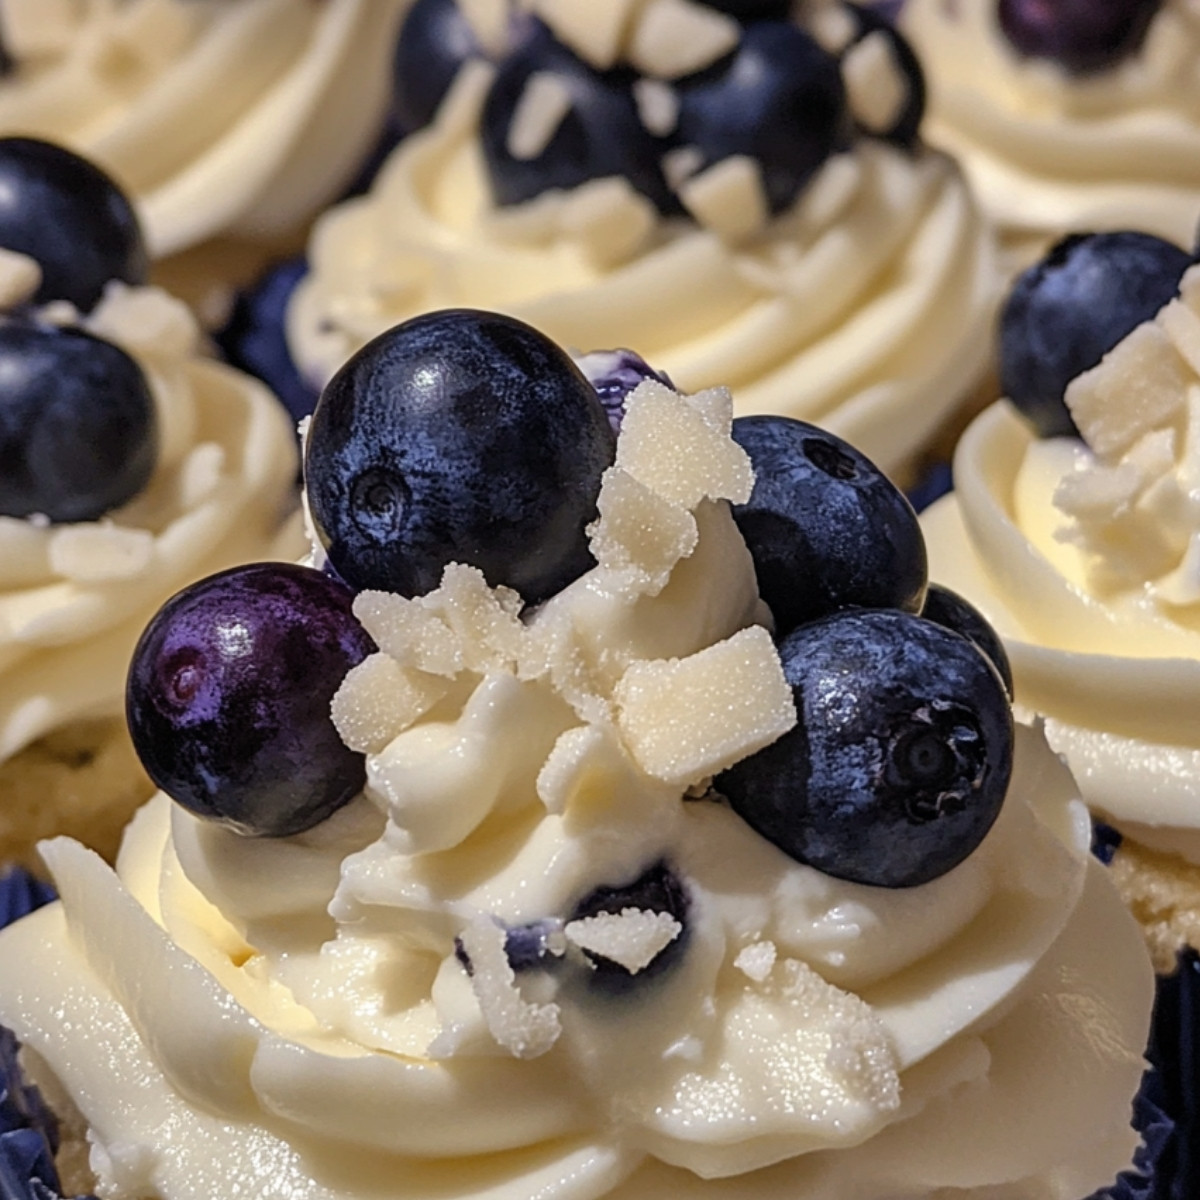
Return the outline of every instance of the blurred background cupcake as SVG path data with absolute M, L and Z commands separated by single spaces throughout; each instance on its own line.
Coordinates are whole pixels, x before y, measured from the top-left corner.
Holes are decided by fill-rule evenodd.
M 1200 9 L 1190 0 L 1083 0 L 1054 4 L 1029 0 L 905 0 L 899 23 L 921 57 L 929 89 L 928 140 L 957 156 L 989 215 L 1000 229 L 1015 267 L 1028 264 L 1061 234 L 1073 231 L 1142 229 L 1191 246 L 1200 199 Z
M 297 452 L 290 418 L 262 383 L 200 354 L 199 328 L 187 308 L 162 290 L 143 285 L 147 259 L 135 212 L 106 175 L 65 149 L 33 139 L 0 139 L 0 460 L 0 861 L 35 862 L 33 845 L 39 838 L 66 831 L 111 855 L 130 812 L 153 790 L 131 749 L 122 714 L 128 658 L 144 623 L 166 597 L 189 581 L 238 562 L 269 556 L 296 557 L 305 549 L 296 509 Z
M 788 3 L 737 6 L 748 14 L 736 19 L 716 4 L 661 0 L 587 8 L 561 0 L 538 0 L 518 15 L 450 0 L 420 0 L 409 13 L 397 47 L 395 121 L 421 130 L 393 150 L 369 192 L 321 216 L 308 245 L 308 270 L 295 264 L 244 305 L 229 347 L 235 358 L 247 329 L 310 395 L 354 350 L 388 326 L 422 311 L 455 304 L 495 309 L 523 318 L 566 345 L 634 345 L 686 390 L 728 383 L 743 411 L 783 412 L 814 420 L 853 441 L 894 473 L 909 465 L 985 375 L 998 278 L 993 242 L 955 165 L 919 140 L 924 88 L 914 56 L 883 17 L 837 0 L 819 0 L 791 15 Z M 277 330 L 286 306 L 287 349 Z

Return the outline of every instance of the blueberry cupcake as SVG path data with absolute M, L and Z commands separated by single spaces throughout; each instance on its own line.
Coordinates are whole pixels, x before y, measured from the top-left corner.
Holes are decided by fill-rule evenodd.
M 287 338 L 301 375 L 317 388 L 360 346 L 399 320 L 442 306 L 481 306 L 519 316 L 566 346 L 636 345 L 686 391 L 728 384 L 741 412 L 774 412 L 814 421 L 847 438 L 892 472 L 912 462 L 985 374 L 999 281 L 992 240 L 954 163 L 921 143 L 924 85 L 912 51 L 883 17 L 838 0 L 733 5 L 684 0 L 627 6 L 585 18 L 572 0 L 539 0 L 508 20 L 482 21 L 482 6 L 423 0 L 408 14 L 397 48 L 397 119 L 424 128 L 393 150 L 368 194 L 331 209 L 317 224 L 308 245 L 309 271 L 287 308 Z
M 86 1120 L 97 1185 L 104 1196 L 284 1195 L 319 1200 L 442 1195 L 705 1200 L 778 1196 L 1075 1200 L 1112 1183 L 1136 1152 L 1129 1108 L 1141 1078 L 1153 980 L 1142 938 L 1089 847 L 1090 823 L 1070 776 L 1036 728 L 1013 723 L 996 637 L 952 596 L 927 600 L 923 536 L 909 504 L 870 461 L 835 435 L 787 417 L 736 418 L 725 388 L 683 395 L 632 353 L 572 359 L 535 329 L 505 316 L 462 309 L 419 316 L 367 343 L 326 387 L 306 436 L 306 473 L 314 565 L 253 564 L 214 575 L 176 594 L 150 622 L 135 652 L 126 703 L 135 744 L 161 791 L 131 822 L 115 870 L 67 838 L 43 847 L 62 899 L 0 933 L 0 1018 L 43 1060 Z
M 185 307 L 160 290 L 143 286 L 147 259 L 134 211 L 106 175 L 66 150 L 34 139 L 0 139 L 0 183 L 6 200 L 0 226 L 0 861 L 34 862 L 33 843 L 65 830 L 111 854 L 128 815 L 152 790 L 132 751 L 121 715 L 126 668 L 140 629 L 162 600 L 185 583 L 224 565 L 275 554 L 293 557 L 304 548 L 295 513 L 296 442 L 286 412 L 260 383 L 200 355 L 197 325 Z
M 1190 246 L 1200 202 L 1200 13 L 1190 0 L 1092 0 L 1069 4 L 1048 4 L 1035 0 L 906 0 L 899 22 L 922 59 L 929 87 L 928 139 L 957 156 L 984 207 L 998 226 L 1015 263 L 1026 266 L 1062 235 L 1073 231 L 1139 229 Z

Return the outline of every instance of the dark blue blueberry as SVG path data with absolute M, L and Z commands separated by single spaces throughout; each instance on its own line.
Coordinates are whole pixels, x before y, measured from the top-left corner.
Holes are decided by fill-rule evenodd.
M 1114 827 L 1094 818 L 1092 823 L 1091 852 L 1103 865 L 1110 865 L 1123 840 L 1123 835 Z
M 620 175 L 666 214 L 682 211 L 663 174 L 661 159 L 669 145 L 643 127 L 632 88 L 636 76 L 626 68 L 598 72 L 557 41 L 539 23 L 532 34 L 501 63 L 485 103 L 481 126 L 481 140 L 494 198 L 499 205 L 511 205 L 530 200 L 553 188 L 571 189 L 590 180 Z M 510 146 L 510 130 L 526 89 L 535 77 L 539 83 L 551 78 L 563 85 L 570 98 L 570 107 L 540 151 L 531 157 L 516 157 Z
M 511 586 L 530 604 L 542 601 L 592 567 L 585 529 L 595 515 L 601 476 L 615 456 L 615 437 L 595 391 L 563 350 L 526 324 L 504 316 L 468 310 L 450 310 L 417 317 L 380 335 L 348 361 L 325 389 L 313 416 L 304 467 L 315 529 L 336 570 L 354 589 L 375 588 L 415 597 L 438 587 L 445 566 L 455 561 L 480 568 L 490 584 Z
M 134 745 L 153 782 L 190 811 L 250 835 L 285 836 L 308 830 L 351 800 L 365 781 L 364 757 L 344 746 L 330 719 L 330 702 L 348 670 L 374 650 L 374 644 L 351 613 L 353 594 L 319 571 L 293 564 L 257 563 L 217 573 L 177 593 L 151 620 L 135 649 L 128 678 L 126 713 Z
M 991 662 L 999 674 L 1011 699 L 1013 693 L 1013 677 L 1008 657 L 1000 637 L 982 613 L 956 592 L 939 584 L 929 583 L 921 613 L 923 618 L 959 634 L 971 641 Z
M 312 413 L 319 391 L 302 376 L 291 356 L 286 339 L 285 320 L 287 307 L 296 287 L 307 273 L 308 267 L 303 257 L 296 257 L 272 266 L 250 289 L 239 294 L 228 322 L 215 338 L 228 362 L 264 381 L 280 399 L 296 421 Z
M 625 994 L 659 977 L 678 963 L 685 951 L 690 934 L 689 919 L 690 900 L 685 885 L 666 862 L 658 861 L 629 883 L 613 886 L 607 885 L 596 888 L 577 903 L 568 920 L 573 921 L 607 914 L 618 915 L 626 908 L 671 915 L 682 926 L 681 930 L 647 966 L 635 974 L 620 964 L 591 951 L 583 951 L 594 968 L 589 978 L 590 987 L 608 994 Z
M 773 612 L 778 640 L 798 625 L 847 607 L 892 607 L 919 612 L 928 578 L 924 539 L 911 505 L 873 463 L 848 443 L 808 423 L 784 417 L 754 416 L 734 419 L 733 438 L 748 452 L 755 472 L 755 485 L 748 503 L 733 507 L 733 514 L 754 561 L 760 594 Z
M 759 163 L 770 211 L 777 214 L 788 207 L 830 155 L 848 144 L 852 126 L 838 61 L 801 29 L 786 21 L 763 21 L 746 26 L 739 47 L 715 64 L 679 82 L 680 109 L 676 137 L 680 145 L 696 148 L 700 155 L 699 170 L 735 155 L 748 155 Z
M 1002 806 L 1012 769 L 1013 727 L 1008 700 L 996 671 L 971 642 L 926 620 L 895 610 L 862 610 L 842 613 L 795 629 L 779 646 L 785 677 L 792 688 L 799 719 L 795 729 L 717 777 L 714 784 L 748 824 L 794 859 L 840 879 L 894 888 L 921 885 L 948 872 L 972 853 L 990 829 Z
M 916 512 L 921 513 L 932 504 L 953 489 L 952 463 L 941 461 L 925 466 L 917 482 L 906 491 L 906 495 Z
M 158 439 L 154 399 L 139 365 L 121 349 L 82 330 L 0 319 L 0 514 L 22 518 L 39 513 L 58 523 L 94 520 L 138 494 L 149 480 L 157 461 Z
M 0 1200 L 57 1200 L 61 1195 L 59 1180 L 51 1152 L 43 1136 L 34 1129 L 26 1128 L 0 1134 Z
M 1001 388 L 1042 437 L 1079 435 L 1063 399 L 1068 383 L 1100 362 L 1101 358 L 1136 327 L 1154 316 L 1177 292 L 1180 278 L 1192 261 L 1187 253 L 1171 243 L 1147 233 L 1127 231 L 1072 235 L 1057 243 L 1041 261 L 1020 274 L 1001 312 L 999 334 Z
M 1070 73 L 1083 74 L 1106 70 L 1139 51 L 1148 28 L 1163 0 L 998 0 L 997 15 L 1001 29 L 1014 49 L 1023 56 L 1053 60 Z
M 55 899 L 55 892 L 50 885 L 18 867 L 10 867 L 0 871 L 0 929 Z
M 905 79 L 907 90 L 906 98 L 891 126 L 883 131 L 863 130 L 904 147 L 912 147 L 917 142 L 926 102 L 926 85 L 920 62 L 908 42 L 897 29 L 892 19 L 883 11 L 853 3 L 844 3 L 843 8 L 856 21 L 857 31 L 850 45 L 856 44 L 870 34 L 877 31 L 882 32 L 890 44 L 893 60 Z
M 6 1134 L 18 1129 L 31 1129 L 37 1132 L 53 1150 L 58 1144 L 58 1121 L 43 1100 L 39 1091 L 26 1080 L 20 1066 L 18 1055 L 20 1045 L 10 1029 L 0 1026 L 0 1134 Z
M 619 431 L 623 419 L 626 397 L 646 379 L 653 379 L 673 388 L 671 381 L 664 373 L 656 371 L 634 352 L 626 349 L 593 351 L 575 358 L 576 363 L 594 388 L 604 407 L 614 431 Z
M 397 128 L 409 132 L 422 128 L 431 121 L 460 68 L 469 59 L 482 56 L 482 50 L 469 23 L 461 11 L 457 0 L 416 0 L 403 21 L 394 52 L 392 119 Z
M 144 284 L 148 273 L 148 258 L 135 212 L 119 188 L 103 171 L 72 152 L 53 144 L 29 138 L 0 138 L 0 246 L 35 258 L 42 268 L 42 283 L 34 298 L 37 304 L 59 299 L 69 300 L 81 311 L 89 311 L 100 297 L 107 282 L 115 279 L 131 284 Z
M 505 950 L 510 966 L 517 972 L 541 967 L 552 966 L 562 960 L 551 948 L 551 936 L 561 930 L 561 922 L 539 921 L 524 925 L 511 927 L 506 931 Z
M 703 4 L 735 18 L 745 24 L 760 20 L 785 20 L 791 11 L 791 0 L 700 0 Z

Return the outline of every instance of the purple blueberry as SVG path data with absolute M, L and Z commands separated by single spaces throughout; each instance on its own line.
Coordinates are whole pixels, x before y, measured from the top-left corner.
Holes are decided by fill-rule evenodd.
M 416 0 L 402 23 L 393 58 L 393 81 L 392 121 L 397 128 L 409 132 L 422 128 L 431 121 L 459 70 L 469 59 L 482 56 L 482 51 L 471 26 L 461 11 L 457 0 Z
M 79 156 L 57 145 L 31 138 L 13 137 L 0 139 L 0 246 L 36 259 L 42 270 L 42 283 L 34 298 L 37 304 L 65 298 L 83 312 L 94 307 L 110 279 L 132 284 L 144 284 L 148 273 L 148 259 L 137 216 L 121 190 L 103 171 Z
M 352 593 L 318 571 L 291 563 L 258 563 L 219 572 L 177 593 L 150 621 L 135 650 L 128 677 L 126 712 L 135 748 L 153 782 L 196 815 L 219 822 L 245 834 L 278 837 L 302 832 L 328 817 L 360 792 L 365 779 L 364 757 L 343 745 L 330 718 L 330 701 L 348 671 L 376 648 L 352 614 Z
M 733 506 L 733 515 L 753 558 L 760 593 L 774 615 L 777 640 L 798 625 L 848 607 L 892 607 L 916 613 L 922 606 L 927 579 L 927 560 L 923 536 L 914 511 L 903 495 L 871 461 L 843 440 L 806 422 L 775 416 L 738 417 L 733 424 L 733 438 L 747 451 L 755 472 L 755 484 L 747 504 Z
M 892 19 L 883 11 L 855 3 L 847 3 L 842 6 L 856 23 L 857 31 L 851 43 L 852 47 L 873 32 L 880 32 L 886 38 L 890 46 L 894 63 L 903 76 L 906 84 L 906 96 L 891 126 L 885 130 L 863 131 L 905 147 L 913 147 L 917 142 L 926 104 L 926 86 L 920 62 L 908 42 L 897 29 Z
M 965 637 L 986 656 L 996 669 L 1010 698 L 1013 694 L 1014 684 L 1011 667 L 1002 640 L 981 612 L 956 592 L 939 584 L 929 583 L 920 616 Z
M 1161 7 L 1162 0 L 997 0 L 997 16 L 1001 30 L 1016 51 L 1026 57 L 1051 59 L 1073 74 L 1085 74 L 1106 70 L 1139 51 L 1151 22 Z
M 451 310 L 419 316 L 382 334 L 351 358 L 325 389 L 313 416 L 305 462 L 308 497 L 316 531 L 336 570 L 354 589 L 375 588 L 415 597 L 438 587 L 445 566 L 455 561 L 478 567 L 491 584 L 512 587 L 530 604 L 542 601 L 592 567 L 585 529 L 594 518 L 601 477 L 615 456 L 615 437 L 596 393 L 566 353 L 530 326 L 505 316 L 469 310 Z
M 859 610 L 840 613 L 795 629 L 779 647 L 800 720 L 790 733 L 718 776 L 714 783 L 745 821 L 792 858 L 838 878 L 892 888 L 920 885 L 950 871 L 978 846 L 1000 812 L 1012 770 L 1013 726 L 1008 700 L 997 672 L 976 646 L 962 636 L 910 614 L 894 610 Z
M 155 468 L 158 444 L 155 402 L 139 365 L 118 346 L 79 330 L 4 318 L 0 322 L 0 514 L 21 518 L 41 514 L 58 523 L 94 520 L 140 493 Z
M 680 109 L 676 135 L 679 144 L 697 150 L 700 170 L 736 155 L 748 155 L 758 163 L 771 213 L 778 213 L 789 207 L 814 174 L 834 152 L 848 145 L 852 127 L 838 61 L 801 29 L 787 21 L 761 21 L 745 27 L 739 46 L 717 63 L 679 82 Z
M 1001 311 L 999 326 L 1000 379 L 1002 390 L 1042 437 L 1079 435 L 1064 399 L 1067 386 L 1075 377 L 1098 364 L 1103 356 L 1140 324 L 1152 318 L 1177 292 L 1180 278 L 1193 260 L 1183 249 L 1148 233 L 1126 231 L 1071 235 L 1057 243 L 1042 260 L 1019 275 Z
M 533 33 L 502 61 L 485 103 L 481 125 L 481 142 L 495 200 L 500 206 L 519 204 L 552 189 L 570 189 L 594 179 L 620 175 L 666 214 L 681 212 L 680 205 L 666 183 L 660 160 L 670 145 L 646 129 L 642 123 L 633 90 L 636 74 L 625 68 L 597 71 L 552 37 L 546 27 L 536 24 Z M 514 119 L 530 86 L 542 86 L 551 79 L 569 95 L 569 107 L 541 147 L 520 148 L 513 145 Z
M 671 387 L 672 383 L 665 374 L 654 370 L 639 355 L 628 349 L 594 351 L 574 357 L 576 364 L 592 385 L 605 409 L 614 431 L 620 431 L 627 396 L 646 379 L 652 379 Z

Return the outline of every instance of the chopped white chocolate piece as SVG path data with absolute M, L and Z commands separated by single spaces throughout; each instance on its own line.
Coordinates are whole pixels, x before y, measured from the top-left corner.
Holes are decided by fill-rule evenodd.
M 505 952 L 505 931 L 486 916 L 478 916 L 463 929 L 460 939 L 471 965 L 471 984 L 489 1030 L 496 1042 L 516 1057 L 524 1059 L 538 1057 L 551 1049 L 561 1032 L 558 1007 L 552 1004 L 540 1005 L 526 1002 L 522 996 Z
M 770 215 L 760 167 L 755 159 L 747 155 L 733 155 L 714 164 L 699 174 L 687 179 L 679 188 L 680 199 L 696 220 L 728 242 L 737 242 L 753 236 L 764 227 Z
M 511 665 L 518 660 L 525 631 L 519 618 L 523 603 L 518 592 L 506 587 L 490 587 L 481 571 L 474 567 L 452 563 L 445 568 L 439 587 L 420 600 L 422 604 L 436 612 L 458 639 L 464 666 L 468 669 L 482 672 L 501 665 Z
M 531 8 L 553 32 L 558 39 L 591 65 L 601 70 L 608 70 L 616 64 L 632 13 L 642 0 L 603 0 L 599 3 L 576 0 L 532 0 Z
M 646 77 L 636 79 L 633 85 L 633 92 L 642 125 L 654 135 L 664 137 L 672 133 L 677 124 L 680 102 L 677 92 L 667 82 Z
M 851 47 L 841 61 L 841 70 L 851 110 L 860 124 L 871 132 L 882 133 L 895 125 L 908 96 L 907 78 L 897 63 L 892 42 L 882 30 L 875 30 Z
M 693 73 L 711 64 L 736 47 L 740 37 L 740 26 L 735 19 L 712 8 L 682 0 L 648 0 L 636 19 L 628 41 L 628 58 L 638 70 L 663 79 L 675 79 Z
M 1200 375 L 1200 316 L 1193 305 L 1177 299 L 1168 303 L 1160 312 L 1157 319 L 1170 337 L 1176 349 L 1195 374 Z
M 670 187 L 678 191 L 686 181 L 700 170 L 704 161 L 704 153 L 697 147 L 688 145 L 673 148 L 664 155 L 661 162 L 664 175 Z
M 88 318 L 88 327 L 92 332 L 115 341 L 154 362 L 176 361 L 198 352 L 200 339 L 199 327 L 186 305 L 158 287 L 130 287 L 118 281 L 109 281 L 101 300 Z
M 108 520 L 64 525 L 54 528 L 49 540 L 48 555 L 51 568 L 64 578 L 80 583 L 103 583 L 132 579 L 144 573 L 153 562 L 155 542 L 153 533 L 144 529 L 118 526 Z
M 418 601 L 382 591 L 364 590 L 357 595 L 353 603 L 354 615 L 380 649 L 403 666 L 412 666 L 427 672 L 452 677 L 464 668 L 459 641 L 441 617 Z
M 506 144 L 508 152 L 518 161 L 535 159 L 543 153 L 572 106 L 572 97 L 565 83 L 558 75 L 548 72 L 535 72 L 529 78 L 517 103 L 509 125 Z
M 682 924 L 669 913 L 649 911 L 631 907 L 622 909 L 619 914 L 604 913 L 570 922 L 563 928 L 567 939 L 582 950 L 590 951 L 623 967 L 633 975 L 645 969 L 682 931 Z
M 614 689 L 618 724 L 627 746 L 643 770 L 652 776 L 683 787 L 698 782 L 776 740 L 796 724 L 795 704 L 769 633 L 755 625 L 683 659 L 634 662 Z
M 508 36 L 510 16 L 508 0 L 456 0 L 458 6 L 480 45 L 490 57 L 499 58 L 505 52 Z
M 809 32 L 827 53 L 836 56 L 842 54 L 858 32 L 856 21 L 846 9 L 839 5 L 822 4 L 815 7 L 808 17 Z
M 768 979 L 774 967 L 778 951 L 773 941 L 759 941 L 746 946 L 738 953 L 734 961 L 734 966 L 740 970 L 752 981 L 762 983 Z
M 443 677 L 401 666 L 395 659 L 383 652 L 369 656 L 348 672 L 332 700 L 331 717 L 340 737 L 350 749 L 367 753 L 379 753 L 401 732 L 410 726 L 446 693 L 449 684 Z
M 18 252 L 0 247 L 0 308 L 10 310 L 32 297 L 41 284 L 42 272 L 37 260 Z

